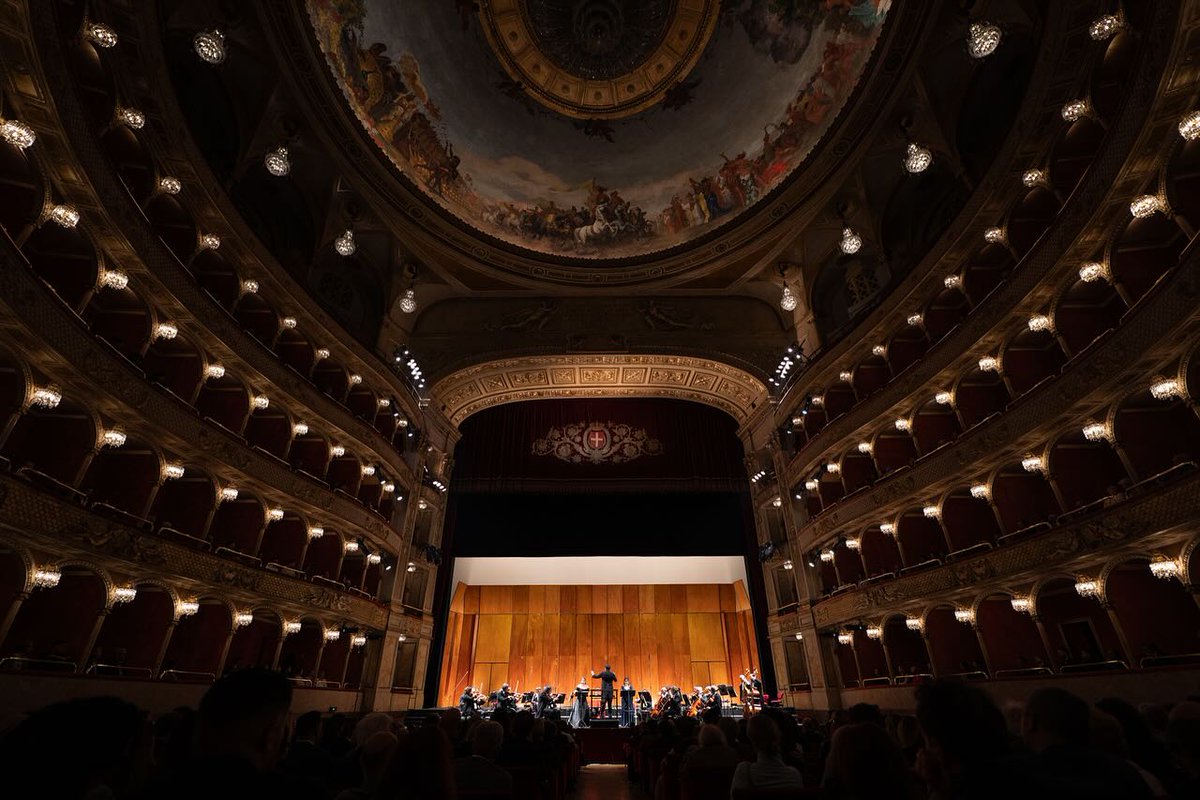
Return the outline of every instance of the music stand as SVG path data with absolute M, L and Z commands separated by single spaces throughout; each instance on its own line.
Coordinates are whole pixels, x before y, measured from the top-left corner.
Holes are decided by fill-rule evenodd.
M 566 699 L 566 693 L 559 693 L 556 695 L 554 695 L 553 700 L 554 704 L 559 706 L 563 705 Z
M 642 690 L 636 693 L 641 706 L 644 709 L 653 707 L 653 702 L 652 697 L 649 691 Z

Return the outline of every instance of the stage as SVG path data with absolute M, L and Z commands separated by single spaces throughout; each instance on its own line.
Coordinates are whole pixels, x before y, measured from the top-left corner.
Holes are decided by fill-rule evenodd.
M 571 733 L 575 737 L 580 749 L 582 764 L 596 763 L 601 764 L 626 764 L 625 748 L 630 739 L 630 729 L 624 729 L 614 725 L 601 724 L 586 728 L 572 729 Z

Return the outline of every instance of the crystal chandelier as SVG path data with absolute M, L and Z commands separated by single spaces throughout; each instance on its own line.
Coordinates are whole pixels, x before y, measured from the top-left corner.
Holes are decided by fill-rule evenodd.
M 221 489 L 220 496 L 220 502 L 231 502 L 236 501 L 240 493 L 236 487 L 230 486 Z
M 282 507 L 273 507 L 268 512 L 268 518 L 272 521 L 281 521 L 284 517 L 285 513 Z
M 1168 579 L 1178 577 L 1181 573 L 1180 565 L 1178 561 L 1162 556 L 1158 556 L 1149 563 L 1149 568 L 1152 575 L 1157 578 L 1164 579 Z
M 348 229 L 336 238 L 334 243 L 335 251 L 340 255 L 344 257 L 351 257 L 356 251 L 356 244 L 353 230 Z
M 185 473 L 185 469 L 182 465 L 176 464 L 167 464 L 162 467 L 161 475 L 164 480 L 179 479 L 183 477 Z
M 845 545 L 849 550 L 858 551 L 861 549 L 861 539 L 854 537 L 848 537 L 845 541 Z
M 1032 603 L 1030 597 L 1018 596 L 1013 596 L 1011 599 L 1011 606 L 1014 611 L 1021 613 L 1032 613 Z
M 805 489 L 810 492 L 817 491 L 819 488 L 819 481 L 815 479 L 809 479 L 805 481 Z
M 1183 393 L 1178 380 L 1162 377 L 1157 377 L 1151 382 L 1150 391 L 1153 398 L 1159 400 L 1163 400 L 1178 397 L 1182 397 Z
M 975 612 L 971 609 L 956 608 L 954 611 L 955 620 L 961 623 L 968 624 L 974 623 L 976 618 Z
M 255 294 L 260 290 L 260 285 L 258 281 L 251 279 L 246 279 L 241 282 L 240 287 L 243 294 Z
M 291 166 L 288 155 L 288 151 L 286 147 L 281 146 L 267 153 L 264 157 L 264 165 L 269 173 L 276 177 L 284 177 L 290 173 Z
M 885 357 L 887 351 L 886 345 L 878 344 L 873 346 L 871 351 L 873 356 L 880 357 Z
M 981 371 L 988 372 L 999 372 L 999 362 L 997 358 L 993 356 L 986 356 L 979 359 L 978 366 Z
M 331 627 L 324 630 L 324 638 L 326 642 L 339 641 L 341 633 L 340 629 Z
M 0 137 L 10 144 L 22 150 L 27 149 L 35 143 L 36 137 L 34 130 L 24 123 L 17 120 L 5 120 L 0 117 Z
M 933 160 L 932 152 L 927 148 L 914 142 L 910 142 L 907 146 L 905 155 L 904 164 L 906 170 L 912 174 L 918 174 L 923 172 L 929 168 Z
M 1064 121 L 1071 122 L 1075 122 L 1089 113 L 1089 102 L 1085 98 L 1065 103 L 1061 110 L 1061 116 Z
M 942 405 L 951 405 L 953 402 L 953 393 L 946 391 L 940 391 L 935 394 L 934 399 L 935 403 Z
M 132 586 L 118 586 L 113 589 L 112 594 L 112 603 L 119 604 L 131 602 L 136 599 L 137 593 L 136 587 Z
M 982 23 L 972 23 L 969 28 L 968 45 L 968 53 L 972 58 L 981 59 L 993 53 L 997 48 L 1001 40 L 1001 31 L 997 26 L 984 22 Z
M 1032 188 L 1041 185 L 1045 182 L 1045 175 L 1043 171 L 1038 169 L 1029 169 L 1024 172 L 1022 176 L 1022 182 L 1025 187 Z
M 160 339 L 165 340 L 172 340 L 176 338 L 178 334 L 178 327 L 174 324 L 170 322 L 162 322 L 155 325 L 152 332 L 152 338 L 156 340 Z
M 1033 455 L 1028 455 L 1022 459 L 1021 464 L 1023 469 L 1027 472 L 1033 473 L 1038 472 L 1042 472 L 1044 467 L 1044 463 L 1041 457 Z
M 310 526 L 308 529 L 307 534 L 310 539 L 319 539 L 323 537 L 325 533 L 324 527 L 319 526 Z
M 849 370 L 843 370 L 839 372 L 839 381 L 845 383 L 851 383 L 853 380 L 853 372 Z
M 246 627 L 252 623 L 254 619 L 252 612 L 240 611 L 234 614 L 233 622 L 235 627 L 238 628 Z
M 970 493 L 973 498 L 981 500 L 987 500 L 990 498 L 991 494 L 989 487 L 985 484 L 980 483 L 970 486 Z
M 865 455 L 870 455 L 873 451 L 873 447 L 871 443 L 867 441 L 863 441 L 858 443 L 857 448 L 858 452 Z
M 298 319 L 292 316 L 286 316 L 280 319 L 280 325 L 283 329 L 292 330 L 296 329 L 298 325 Z
M 145 116 L 139 109 L 128 107 L 117 107 L 115 114 L 115 119 L 120 123 L 134 130 L 139 130 L 144 127 L 146 120 Z
M 224 35 L 218 30 L 214 29 L 197 33 L 193 40 L 194 51 L 204 62 L 215 65 L 220 64 L 225 60 L 226 54 L 224 43 Z
M 1096 41 L 1103 41 L 1112 37 L 1117 31 L 1124 26 L 1119 16 L 1115 15 L 1103 15 L 1094 20 L 1089 28 L 1089 33 L 1091 38 Z
M 59 585 L 62 576 L 60 570 L 55 566 L 44 566 L 33 570 L 32 583 L 34 588 L 53 588 Z
M 880 523 L 880 531 L 887 535 L 895 535 L 895 525 L 892 523 Z
M 209 233 L 201 236 L 200 243 L 201 250 L 212 250 L 214 251 L 220 248 L 221 244 L 221 240 L 218 235 Z
M 293 635 L 300 632 L 302 628 L 301 622 L 297 620 L 291 620 L 283 622 L 282 631 L 285 636 Z
M 820 550 L 819 556 L 820 560 L 825 563 L 831 563 L 834 559 L 834 554 L 832 550 L 826 549 Z
M 120 428 L 112 428 L 104 431 L 102 435 L 102 446 L 116 448 L 123 446 L 127 440 L 127 436 Z
M 945 277 L 943 282 L 946 289 L 956 289 L 962 287 L 962 279 L 960 275 L 954 274 Z
M 1028 329 L 1032 332 L 1041 332 L 1051 330 L 1051 321 L 1049 317 L 1045 315 L 1034 315 L 1027 321 Z
M 128 277 L 125 273 L 118 271 L 113 271 L 101 269 L 98 274 L 97 282 L 99 287 L 120 290 L 124 289 L 128 284 Z
M 182 188 L 182 183 L 178 178 L 170 176 L 164 176 L 158 180 L 158 187 L 159 191 L 169 195 L 178 195 Z
M 382 561 L 382 556 L 377 553 L 369 553 L 366 557 L 367 563 L 371 565 L 379 565 Z
M 923 315 L 918 312 L 909 315 L 906 320 L 907 325 L 911 327 L 917 327 L 923 325 Z
M 331 351 L 327 348 L 319 348 L 314 351 L 314 360 L 319 361 L 327 359 L 331 356 Z
M 59 204 L 51 207 L 48 213 L 48 218 L 52 221 L 64 228 L 70 229 L 76 227 L 80 219 L 80 213 L 72 206 L 68 204 Z
M 841 470 L 840 464 L 836 462 L 829 462 L 825 464 L 825 469 L 828 473 L 833 474 L 840 474 Z
M 911 422 L 905 418 L 897 418 L 894 422 L 894 427 L 901 432 L 911 432 Z
M 942 514 L 940 507 L 936 505 L 927 505 L 922 508 L 923 516 L 929 519 L 934 519 L 941 520 Z
M 837 634 L 837 640 L 840 645 L 845 646 L 850 646 L 853 642 L 853 634 L 847 631 L 842 631 Z
M 863 244 L 863 239 L 854 230 L 849 227 L 844 227 L 842 234 L 842 238 L 839 244 L 840 249 L 842 253 L 849 255 L 857 253 L 861 248 Z
M 1075 590 L 1078 595 L 1085 598 L 1095 598 L 1099 596 L 1099 585 L 1097 581 L 1089 579 L 1079 579 L 1074 585 Z
M 268 408 L 270 404 L 269 396 L 260 394 L 252 396 L 251 401 L 252 407 L 257 410 L 264 410 Z
M 1200 137 L 1200 111 L 1194 111 L 1184 116 L 1180 121 L 1178 125 L 1178 132 L 1186 141 L 1193 141 Z
M 1130 204 L 1129 208 L 1132 216 L 1140 219 L 1147 218 L 1160 211 L 1165 211 L 1165 207 L 1161 199 L 1154 195 L 1147 194 L 1135 198 Z
M 355 386 L 360 385 L 363 381 L 363 377 L 359 374 L 355 373 L 348 376 L 348 382 L 351 386 Z
M 367 636 L 360 634 L 356 634 L 351 637 L 351 646 L 355 648 L 362 648 L 367 642 Z
M 790 289 L 790 287 L 785 283 L 782 288 L 782 293 L 779 302 L 781 308 L 785 311 L 791 312 L 795 310 L 798 304 L 797 299 Z
M 296 436 L 303 436 L 308 434 L 309 428 L 308 424 L 304 422 L 296 422 L 292 427 L 293 434 Z
M 984 238 L 986 242 L 996 244 L 1005 242 L 1005 234 L 1003 228 L 999 227 L 988 227 L 984 233 Z
M 823 408 L 825 403 L 825 399 L 823 395 L 817 394 L 819 395 L 813 395 L 812 399 L 812 403 L 813 407 L 819 408 Z
M 389 481 L 382 484 L 381 488 L 384 493 L 393 493 L 395 490 L 395 484 Z
M 358 542 L 354 540 L 348 540 L 343 543 L 344 552 L 351 554 L 359 552 L 360 546 Z
M 118 42 L 118 37 L 114 30 L 110 27 L 101 23 L 85 21 L 83 32 L 84 37 L 99 47 L 105 49 L 114 47 Z
M 376 469 L 373 465 L 363 465 L 361 468 L 361 475 L 365 477 L 370 477 L 375 475 Z
M 329 448 L 330 455 L 335 458 L 340 458 L 345 456 L 346 450 L 344 446 L 336 444 Z
M 865 634 L 868 639 L 879 641 L 882 637 L 882 628 L 879 626 L 867 626 L 865 629 Z
M 1093 282 L 1099 280 L 1107 280 L 1110 276 L 1109 272 L 1105 265 L 1099 262 L 1086 262 L 1079 269 L 1079 277 L 1082 282 Z
M 1106 441 L 1111 441 L 1112 436 L 1112 432 L 1110 428 L 1107 424 L 1098 422 L 1089 422 L 1082 428 L 1082 432 L 1086 440 L 1091 442 Z
M 198 613 L 200 607 L 198 601 L 192 600 L 181 600 L 176 607 L 177 616 L 182 617 L 194 615 Z
M 61 389 L 54 385 L 49 385 L 42 387 L 35 387 L 30 394 L 29 404 L 34 407 L 38 407 L 48 409 L 54 409 L 61 403 L 62 397 Z
M 905 625 L 908 630 L 915 631 L 923 631 L 924 625 L 921 619 L 916 617 L 909 616 L 905 618 Z

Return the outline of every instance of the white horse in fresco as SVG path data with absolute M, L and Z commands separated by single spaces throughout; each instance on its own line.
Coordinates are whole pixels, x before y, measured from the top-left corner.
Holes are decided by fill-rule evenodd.
M 606 219 L 607 205 L 598 205 L 595 211 L 595 220 L 592 224 L 579 227 L 574 230 L 574 239 L 579 247 L 586 247 L 590 239 L 603 238 L 612 233 L 614 229 L 613 224 Z

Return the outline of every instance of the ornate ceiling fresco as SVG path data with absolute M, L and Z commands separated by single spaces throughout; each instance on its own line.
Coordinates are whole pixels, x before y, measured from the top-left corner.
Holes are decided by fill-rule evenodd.
M 311 24 L 331 70 L 354 113 L 386 157 L 433 202 L 475 230 L 530 253 L 576 259 L 630 259 L 678 247 L 736 219 L 794 174 L 849 99 L 877 42 L 891 0 L 494 0 L 477 4 L 439 0 L 306 0 Z

